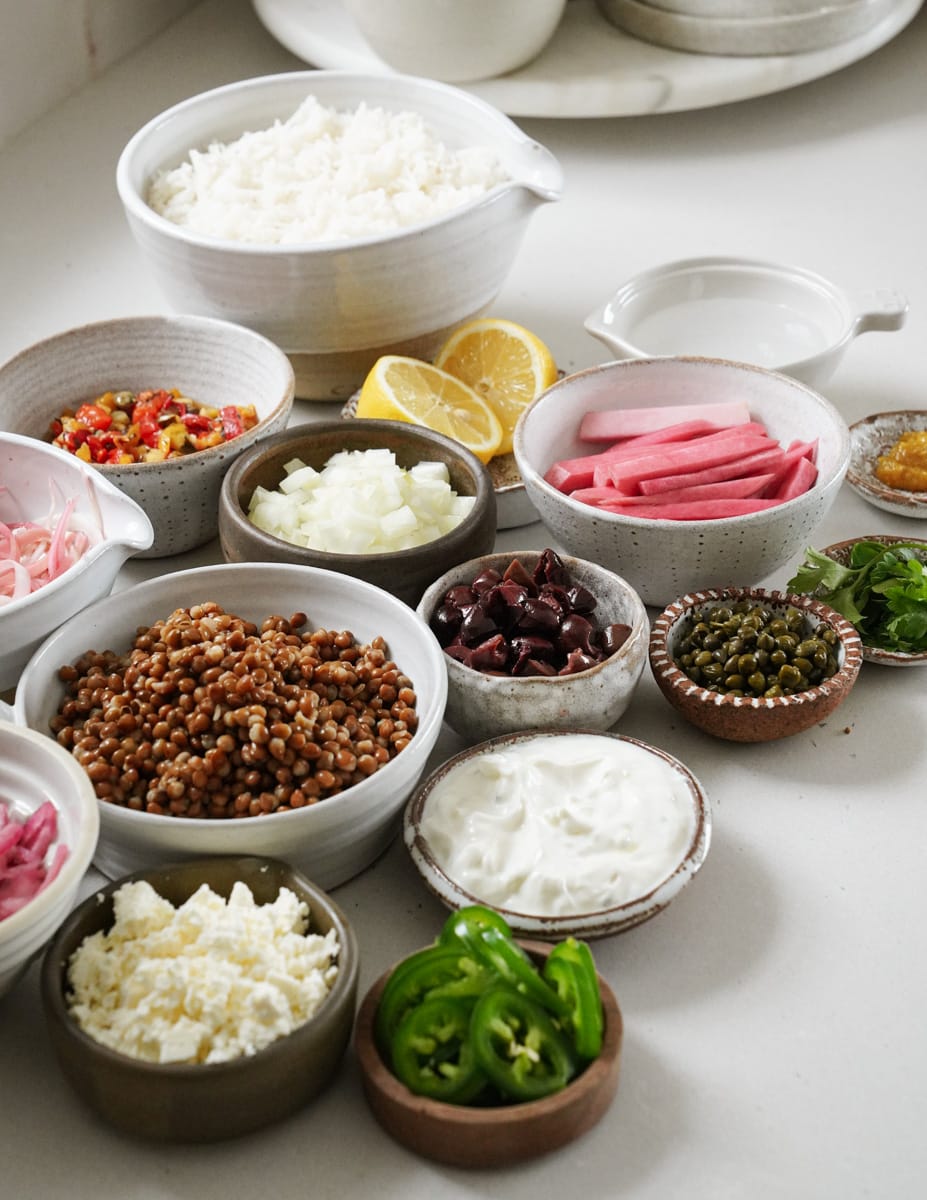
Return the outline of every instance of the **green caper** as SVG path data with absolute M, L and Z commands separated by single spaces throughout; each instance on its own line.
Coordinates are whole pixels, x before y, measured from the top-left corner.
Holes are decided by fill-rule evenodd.
M 694 664 L 701 668 L 703 668 L 714 662 L 710 651 L 702 650 L 695 655 Z
M 756 670 L 757 664 L 755 656 L 749 653 L 746 653 L 738 657 L 738 669 L 741 674 L 748 676 Z
M 747 683 L 753 692 L 758 693 L 764 691 L 767 685 L 767 678 L 763 672 L 755 671 L 747 678 Z
M 794 665 L 786 664 L 779 669 L 778 676 L 778 680 L 783 689 L 788 688 L 793 690 L 801 686 L 802 680 L 802 674 Z
M 738 673 L 733 673 L 725 676 L 724 681 L 724 687 L 727 692 L 738 691 L 742 691 L 745 685 L 745 680 L 743 675 Z

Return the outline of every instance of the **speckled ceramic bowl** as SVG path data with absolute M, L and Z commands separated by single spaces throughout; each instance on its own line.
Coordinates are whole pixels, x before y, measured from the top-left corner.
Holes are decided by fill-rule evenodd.
M 224 478 L 220 496 L 219 531 L 223 554 L 229 562 L 256 561 L 287 562 L 337 571 L 382 587 L 413 607 L 437 572 L 491 549 L 495 539 L 496 515 L 494 488 L 486 467 L 461 444 L 434 431 L 408 423 L 382 420 L 345 421 L 338 420 L 294 426 L 254 446 L 239 458 Z M 338 451 L 362 451 L 370 449 L 391 450 L 399 467 L 408 469 L 423 461 L 439 461 L 446 465 L 452 490 L 458 495 L 474 497 L 472 510 L 454 530 L 432 541 L 406 550 L 373 554 L 335 553 L 298 546 L 261 529 L 248 518 L 248 508 L 256 487 L 274 490 L 286 476 L 285 465 L 295 458 L 320 471 Z
M 842 565 L 848 565 L 852 549 L 859 541 L 875 541 L 887 546 L 903 542 L 921 547 L 919 555 L 922 561 L 927 562 L 927 540 L 896 535 L 867 534 L 860 537 L 849 539 L 824 547 L 822 552 Z M 862 652 L 864 661 L 884 666 L 906 667 L 913 666 L 927 666 L 927 651 L 916 653 L 907 653 L 879 648 L 862 643 Z
M 849 433 L 843 418 L 829 401 L 794 379 L 754 366 L 707 358 L 658 358 L 610 362 L 569 375 L 542 394 L 521 417 L 515 430 L 514 453 L 529 496 L 555 541 L 571 554 L 600 564 L 624 577 L 648 605 L 661 607 L 677 596 L 703 588 L 726 586 L 733 578 L 757 585 L 810 543 L 813 533 L 836 499 L 849 462 Z M 645 519 L 602 511 L 568 497 L 545 481 L 544 475 L 555 461 L 588 453 L 596 447 L 578 440 L 579 425 L 586 411 L 730 401 L 746 400 L 751 413 L 780 444 L 817 439 L 818 481 L 806 493 L 774 507 L 742 517 L 692 521 Z
M 0 428 L 45 441 L 51 421 L 67 408 L 73 409 L 108 390 L 180 389 L 193 400 L 218 407 L 255 405 L 259 419 L 257 425 L 229 442 L 164 462 L 100 466 L 95 468 L 143 508 L 154 526 L 154 543 L 138 557 L 160 557 L 183 553 L 211 539 L 217 532 L 219 488 L 227 467 L 250 446 L 286 425 L 294 397 L 294 373 L 285 355 L 267 339 L 249 329 L 225 321 L 195 316 L 141 316 L 104 321 L 71 329 L 27 347 L 0 368 Z
M 623 1028 L 620 1006 L 607 982 L 599 976 L 605 1023 L 603 1047 L 598 1057 L 563 1090 L 540 1100 L 495 1107 L 469 1107 L 441 1102 L 413 1093 L 391 1073 L 376 1047 L 373 1031 L 378 1002 L 391 972 L 384 973 L 369 990 L 361 1004 L 355 1028 L 354 1045 L 366 1099 L 377 1121 L 394 1140 L 422 1157 L 455 1167 L 485 1169 L 510 1166 L 546 1155 L 576 1140 L 598 1123 L 609 1108 L 618 1087 Z M 528 941 L 521 944 L 538 964 L 544 962 L 552 946 Z
M 660 761 L 678 776 L 691 803 L 691 832 L 679 854 L 678 860 L 661 880 L 640 894 L 614 906 L 564 915 L 519 911 L 496 896 L 478 895 L 456 876 L 426 836 L 424 825 L 433 793 L 453 771 L 472 762 L 475 756 L 503 753 L 511 746 L 537 739 L 564 739 L 576 734 L 589 735 L 589 730 L 575 729 L 544 733 L 523 733 L 494 738 L 457 754 L 436 768 L 416 789 L 405 808 L 403 830 L 404 843 L 427 888 L 451 910 L 475 904 L 487 905 L 500 912 L 517 935 L 555 941 L 571 936 L 586 940 L 598 939 L 626 931 L 657 915 L 687 886 L 704 863 L 710 844 L 712 819 L 708 797 L 700 782 L 682 762 L 664 751 L 633 738 L 600 731 L 593 736 L 618 741 Z M 486 812 L 487 822 L 482 828 L 489 829 L 489 812 L 484 807 L 473 812 Z M 609 836 L 608 828 L 597 831 L 600 840 Z M 480 848 L 471 847 L 475 856 Z
M 101 1118 L 122 1133 L 150 1141 L 204 1143 L 239 1137 L 281 1121 L 316 1098 L 335 1078 L 349 1042 L 354 1019 L 360 953 L 355 936 L 343 912 L 329 896 L 298 871 L 273 858 L 225 857 L 164 866 L 117 879 L 91 895 L 68 917 L 49 946 L 42 966 L 41 995 L 51 1042 L 62 1073 L 82 1101 Z M 106 1047 L 82 1030 L 68 1009 L 68 962 L 85 938 L 112 926 L 114 893 L 129 880 L 144 880 L 176 907 L 184 902 L 204 883 L 226 898 L 237 880 L 247 884 L 258 904 L 271 903 L 285 886 L 309 905 L 309 933 L 324 934 L 334 928 L 339 944 L 338 973 L 329 992 L 313 1018 L 254 1054 L 214 1063 L 158 1063 L 139 1060 Z
M 653 676 L 666 699 L 687 721 L 708 734 L 734 742 L 766 742 L 801 733 L 827 720 L 846 699 L 857 678 L 863 658 L 861 641 L 855 628 L 831 608 L 810 596 L 751 588 L 702 589 L 672 602 L 658 617 L 651 630 L 649 654 Z M 832 677 L 795 695 L 772 698 L 727 695 L 711 691 L 691 681 L 675 663 L 677 648 L 691 626 L 695 613 L 740 600 L 758 601 L 776 611 L 793 605 L 807 614 L 809 630 L 822 623 L 834 630 L 839 639 L 838 670 Z
M 342 401 L 358 387 L 380 354 L 395 353 L 431 358 L 456 326 L 484 311 L 499 291 L 514 262 L 531 217 L 541 205 L 560 199 L 562 170 L 555 158 L 496 108 L 464 90 L 424 77 L 336 70 L 304 70 L 240 80 L 187 98 L 153 118 L 129 140 L 117 164 L 116 185 L 141 256 L 171 304 L 177 309 L 227 317 L 262 332 L 292 356 L 299 397 Z M 370 236 L 276 245 L 245 244 L 197 233 L 162 218 L 145 201 L 148 185 L 158 170 L 180 164 L 191 150 L 215 141 L 232 142 L 245 131 L 261 130 L 289 117 L 310 93 L 325 107 L 351 113 L 363 104 L 393 113 L 418 113 L 436 138 L 449 148 L 487 147 L 495 153 L 510 179 L 442 215 L 401 229 L 371 232 Z
M 877 478 L 875 470 L 879 456 L 887 453 L 903 434 L 910 431 L 927 430 L 927 410 L 905 410 L 873 414 L 850 426 L 851 452 L 846 478 L 849 485 L 867 502 L 878 508 L 896 515 L 913 518 L 927 518 L 927 492 L 915 492 L 888 486 Z
M 598 564 L 561 554 L 561 560 L 575 582 L 590 590 L 598 603 L 593 615 L 600 627 L 617 622 L 631 626 L 631 635 L 613 655 L 587 670 L 570 675 L 523 677 L 484 674 L 444 654 L 448 677 L 448 697 L 444 718 L 453 729 L 472 743 L 502 734 L 531 729 L 554 729 L 582 725 L 591 729 L 607 729 L 617 722 L 631 702 L 647 658 L 648 617 L 640 597 L 624 579 Z M 529 573 L 533 571 L 541 552 L 526 550 L 488 554 L 456 565 L 429 585 L 416 610 L 427 624 L 450 587 L 469 582 L 490 566 L 502 573 L 516 557 Z

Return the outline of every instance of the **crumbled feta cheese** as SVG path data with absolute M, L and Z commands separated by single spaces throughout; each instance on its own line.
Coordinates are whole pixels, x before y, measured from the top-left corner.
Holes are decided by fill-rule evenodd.
M 177 909 L 143 881 L 124 884 L 114 895 L 114 926 L 85 938 L 71 958 L 68 970 L 69 1008 L 83 1030 L 96 1040 L 121 1053 L 154 1062 L 218 1062 L 252 1054 L 306 1022 L 320 1008 L 337 974 L 338 944 L 334 929 L 325 935 L 307 934 L 309 907 L 285 886 L 272 903 L 258 905 L 246 884 L 236 881 L 227 901 L 204 884 Z

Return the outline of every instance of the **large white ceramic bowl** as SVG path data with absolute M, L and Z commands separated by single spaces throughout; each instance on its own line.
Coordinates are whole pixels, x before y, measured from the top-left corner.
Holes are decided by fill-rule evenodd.
M 75 518 L 92 530 L 99 530 L 100 537 L 72 567 L 34 592 L 0 606 L 0 692 L 13 688 L 32 652 L 48 634 L 84 607 L 110 592 L 121 565 L 133 553 L 144 551 L 153 544 L 152 524 L 140 506 L 93 469 L 65 451 L 24 436 L 0 432 L 0 524 L 42 519 L 52 512 L 60 513 L 64 504 L 73 497 Z
M 435 0 L 344 0 L 344 5 L 373 51 L 395 69 L 455 83 L 491 78 L 519 68 L 537 56 L 551 38 L 561 19 L 567 0 L 468 0 L 464 3 Z
M 787 374 L 817 389 L 831 377 L 854 338 L 867 331 L 896 331 L 904 325 L 908 305 L 905 297 L 889 288 L 853 294 L 809 270 L 766 261 L 731 257 L 706 257 L 677 261 L 657 266 L 631 277 L 584 320 L 585 328 L 619 358 L 647 358 L 668 355 L 710 356 L 751 363 Z
M 233 614 L 256 622 L 275 614 L 307 613 L 309 627 L 351 631 L 360 642 L 379 635 L 385 637 L 389 655 L 414 683 L 420 725 L 406 748 L 374 774 L 334 796 L 297 810 L 235 820 L 161 816 L 101 802 L 101 830 L 95 865 L 110 878 L 170 861 L 220 854 L 254 854 L 280 858 L 304 871 L 319 887 L 332 888 L 360 872 L 383 851 L 398 828 L 400 809 L 419 777 L 441 729 L 447 685 L 443 654 L 435 638 L 408 606 L 380 589 L 352 577 L 315 568 L 283 564 L 247 563 L 200 568 L 171 574 L 137 585 L 92 606 L 49 638 L 31 659 L 15 695 L 17 720 L 45 733 L 65 693 L 57 671 L 89 649 L 126 650 L 138 627 L 168 616 L 175 609 L 211 599 Z
M 830 402 L 793 378 L 756 367 L 711 358 L 669 358 L 620 360 L 580 371 L 551 386 L 521 417 L 515 431 L 514 454 L 531 500 L 554 539 L 571 555 L 593 561 L 623 576 L 648 605 L 662 607 L 679 595 L 710 587 L 758 584 L 806 546 L 836 498 L 849 463 L 849 432 L 844 420 Z M 801 496 L 748 516 L 692 521 L 638 518 L 604 511 L 572 499 L 546 482 L 543 475 L 555 461 L 587 453 L 596 447 L 578 440 L 579 425 L 586 411 L 745 400 L 752 414 L 780 444 L 818 439 L 816 484 Z
M 0 922 L 0 996 L 10 989 L 59 926 L 73 906 L 81 879 L 89 866 L 97 841 L 99 826 L 98 802 L 87 775 L 69 754 L 50 739 L 3 719 L 0 713 L 0 799 L 11 807 L 14 818 L 22 823 L 48 799 L 57 809 L 57 842 L 68 846 L 68 856 L 54 879 L 26 905 Z
M 431 359 L 453 328 L 484 310 L 497 294 L 516 257 L 531 214 L 542 203 L 560 198 L 562 170 L 552 155 L 491 105 L 453 86 L 412 76 L 387 76 L 335 71 L 302 71 L 244 80 L 195 96 L 162 113 L 137 132 L 124 149 L 117 167 L 117 186 L 133 234 L 148 265 L 173 307 L 232 319 L 262 332 L 290 354 L 297 373 L 297 395 L 319 399 L 346 399 L 361 383 L 378 355 L 393 351 Z M 324 106 L 350 112 L 362 103 L 389 111 L 419 113 L 437 138 L 451 149 L 480 146 L 494 150 L 511 180 L 441 217 L 398 231 L 349 241 L 263 246 L 196 235 L 156 214 L 145 199 L 150 180 L 161 169 L 178 165 L 190 151 L 217 140 L 226 142 L 290 116 L 310 93 Z
M 226 468 L 248 447 L 286 425 L 294 400 L 294 374 L 286 357 L 273 343 L 244 326 L 204 317 L 154 315 L 107 320 L 70 329 L 29 346 L 0 366 L 0 427 L 38 439 L 47 439 L 52 419 L 107 391 L 177 388 L 193 400 L 216 407 L 254 405 L 259 422 L 230 441 L 177 458 L 120 465 L 106 464 L 93 468 L 142 506 L 154 525 L 154 540 L 140 556 L 159 557 L 183 553 L 211 539 L 217 533 L 219 492 Z

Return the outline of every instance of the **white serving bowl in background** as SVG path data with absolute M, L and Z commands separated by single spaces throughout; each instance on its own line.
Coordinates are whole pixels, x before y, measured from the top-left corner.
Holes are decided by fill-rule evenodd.
M 662 607 L 681 594 L 737 582 L 745 586 L 759 583 L 811 542 L 812 534 L 835 501 L 849 463 L 849 432 L 845 422 L 831 402 L 792 378 L 757 367 L 712 358 L 668 358 L 619 360 L 580 371 L 551 386 L 520 418 L 514 434 L 514 453 L 529 496 L 549 532 L 569 554 L 598 563 L 624 577 L 648 605 Z M 752 414 L 780 443 L 818 439 L 818 481 L 805 494 L 779 505 L 746 516 L 698 521 L 654 520 L 606 512 L 570 498 L 542 478 L 553 462 L 595 450 L 577 437 L 584 413 L 619 408 L 693 404 L 745 400 Z
M 596 563 L 561 554 L 560 558 L 574 583 L 587 589 L 597 600 L 592 616 L 600 628 L 617 622 L 630 626 L 630 634 L 618 650 L 586 670 L 563 676 L 513 676 L 483 673 L 444 653 L 448 679 L 446 721 L 460 735 L 473 744 L 500 735 L 531 729 L 553 729 L 581 725 L 590 729 L 607 729 L 614 725 L 629 707 L 646 662 L 649 626 L 646 610 L 638 594 L 623 578 Z M 532 573 L 541 555 L 536 549 L 488 554 L 459 564 L 433 582 L 421 598 L 416 611 L 429 624 L 449 588 L 470 583 L 480 572 L 491 568 L 503 573 L 515 558 Z
M 555 941 L 571 936 L 587 940 L 616 934 L 640 924 L 664 909 L 693 878 L 707 857 L 711 836 L 711 810 L 706 792 L 692 772 L 675 757 L 640 740 L 613 733 L 578 728 L 554 731 L 517 733 L 493 738 L 459 753 L 432 771 L 413 793 L 404 811 L 403 834 L 406 847 L 427 888 L 452 911 L 473 904 L 487 904 L 499 911 L 517 935 Z M 610 907 L 574 914 L 556 915 L 516 911 L 469 890 L 444 867 L 422 828 L 433 791 L 458 767 L 470 765 L 474 757 L 505 752 L 506 748 L 540 738 L 565 739 L 577 734 L 617 740 L 654 757 L 679 776 L 692 807 L 690 836 L 678 860 L 664 878 L 647 892 Z
M 148 550 L 154 537 L 151 523 L 142 508 L 98 472 L 67 452 L 29 437 L 0 432 L 0 522 L 36 520 L 73 497 L 76 516 L 101 531 L 101 537 L 73 566 L 43 587 L 19 599 L 0 606 L 0 692 L 15 687 L 22 670 L 35 648 L 58 626 L 92 602 L 109 593 L 122 564 L 131 554 Z
M 67 845 L 69 853 L 54 880 L 23 907 L 0 922 L 0 997 L 11 988 L 68 914 L 77 896 L 79 884 L 90 864 L 99 832 L 99 804 L 87 775 L 70 754 L 47 737 L 9 722 L 0 712 L 0 799 L 10 805 L 16 820 L 24 821 L 48 799 L 57 809 L 57 842 Z
M 631 277 L 584 320 L 585 328 L 619 358 L 648 358 L 669 355 L 698 355 L 747 362 L 786 374 L 818 389 L 831 377 L 853 339 L 867 331 L 895 331 L 904 325 L 908 306 L 905 296 L 888 289 L 853 294 L 806 269 L 771 262 L 733 257 L 703 257 L 662 264 Z
M 455 327 L 485 310 L 499 291 L 515 260 L 529 219 L 540 204 L 559 199 L 563 175 L 557 159 L 491 105 L 451 85 L 412 76 L 326 71 L 302 71 L 244 80 L 193 97 L 165 111 L 138 131 L 125 147 L 117 166 L 117 187 L 140 252 L 172 307 L 241 322 L 269 337 L 291 356 L 297 375 L 297 395 L 315 399 L 348 399 L 381 353 L 400 353 L 430 360 Z M 156 214 L 144 198 L 153 175 L 184 160 L 190 149 L 232 139 L 290 116 L 310 93 L 323 105 L 347 111 L 363 103 L 390 111 L 419 113 L 437 138 L 452 149 L 482 145 L 494 151 L 512 180 L 439 218 L 400 230 L 349 241 L 265 246 L 226 241 L 193 233 Z
M 552 37 L 561 20 L 566 0 L 444 0 L 344 0 L 344 4 L 370 48 L 395 70 L 455 83 L 491 78 L 519 68 L 537 56 Z
M 185 552 L 211 539 L 217 533 L 219 492 L 226 468 L 248 447 L 286 425 L 294 398 L 294 376 L 287 358 L 272 342 L 242 325 L 203 317 L 179 315 L 117 318 L 77 327 L 32 344 L 0 366 L 0 428 L 41 440 L 48 439 L 50 422 L 66 408 L 73 409 L 106 391 L 178 388 L 193 400 L 218 407 L 255 405 L 259 423 L 229 442 L 161 462 L 93 466 L 94 471 L 131 497 L 145 510 L 154 527 L 154 540 L 139 557 L 161 557 Z
M 227 612 L 258 622 L 271 615 L 308 614 L 307 628 L 349 630 L 362 642 L 378 635 L 385 637 L 389 655 L 414 683 L 420 725 L 406 748 L 373 775 L 335 795 L 298 810 L 241 819 L 180 818 L 140 812 L 109 803 L 100 803 L 101 830 L 95 865 L 110 878 L 170 861 L 215 855 L 250 854 L 280 858 L 304 871 L 318 886 L 331 889 L 360 872 L 384 850 L 398 829 L 401 807 L 419 778 L 441 729 L 448 679 L 440 646 L 412 609 L 393 596 L 361 580 L 321 569 L 286 564 L 244 563 L 191 569 L 144 582 L 95 604 L 64 625 L 43 644 L 28 664 L 16 693 L 15 711 L 19 722 L 45 733 L 65 693 L 57 671 L 91 649 L 126 650 L 139 627 L 167 617 L 174 609 L 209 600 L 219 603 Z

